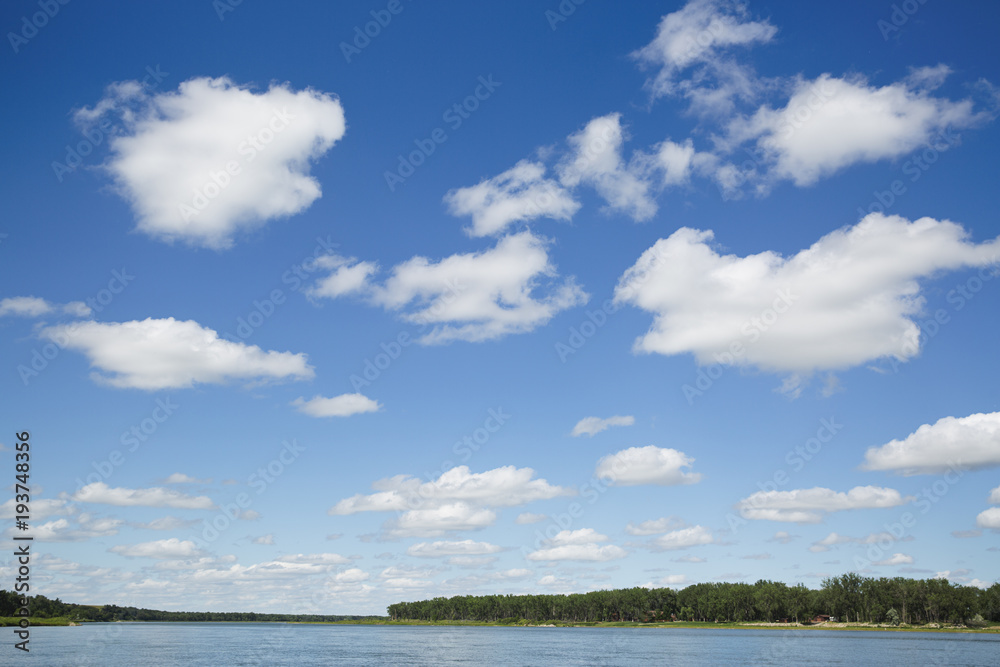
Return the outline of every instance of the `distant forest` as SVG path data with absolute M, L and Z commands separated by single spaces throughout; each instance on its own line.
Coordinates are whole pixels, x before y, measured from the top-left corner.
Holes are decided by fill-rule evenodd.
M 28 597 L 31 617 L 38 619 L 64 617 L 72 621 L 91 622 L 135 621 L 233 622 L 324 622 L 370 620 L 376 619 L 385 620 L 384 616 L 295 614 L 240 612 L 177 612 L 111 605 L 95 606 L 66 603 L 58 599 L 50 599 L 42 595 Z M 21 596 L 16 593 L 0 589 L 0 617 L 10 617 L 16 615 Z
M 514 622 L 521 619 L 531 621 L 595 622 L 680 620 L 710 622 L 743 622 L 808 621 L 820 615 L 832 616 L 841 621 L 898 624 L 952 623 L 974 625 L 1000 621 L 1000 583 L 994 583 L 988 590 L 953 584 L 944 579 L 870 578 L 850 573 L 823 580 L 822 589 L 812 590 L 803 585 L 789 586 L 780 582 L 761 580 L 754 584 L 736 583 L 705 583 L 692 585 L 678 591 L 668 588 L 633 588 L 564 595 L 498 595 L 442 597 L 422 601 L 394 603 L 387 608 L 390 617 L 395 620 Z

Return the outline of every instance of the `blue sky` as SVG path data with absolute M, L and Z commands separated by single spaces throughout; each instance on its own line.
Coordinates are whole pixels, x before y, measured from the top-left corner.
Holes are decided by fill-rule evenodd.
M 5 104 L 0 332 L 5 342 L 3 466 L 14 476 L 14 432 L 29 430 L 36 592 L 70 601 L 187 609 L 381 614 L 388 602 L 458 594 L 553 592 L 767 578 L 818 587 L 824 577 L 855 570 L 870 576 L 942 577 L 978 587 L 996 582 L 1000 524 L 1000 409 L 996 397 L 999 240 L 994 187 L 999 70 L 993 3 L 742 3 L 706 0 L 677 3 L 523 2 L 432 7 L 413 2 L 233 4 L 203 1 L 162 5 L 8 3 L 3 10 Z M 12 525 L 13 502 L 0 509 Z

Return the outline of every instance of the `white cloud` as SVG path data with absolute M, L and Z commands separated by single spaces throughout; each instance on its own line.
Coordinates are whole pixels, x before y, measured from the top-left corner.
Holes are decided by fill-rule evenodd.
M 849 165 L 901 157 L 922 146 L 937 143 L 944 150 L 955 141 L 942 140 L 939 135 L 950 128 L 968 127 L 984 119 L 983 115 L 974 113 L 971 100 L 956 102 L 931 96 L 926 88 L 913 88 L 907 80 L 878 88 L 872 87 L 861 77 L 837 78 L 824 73 L 815 80 L 798 80 L 785 107 L 778 109 L 762 106 L 752 117 L 736 120 L 729 127 L 730 139 L 738 143 L 753 139 L 766 165 L 769 178 L 790 180 L 799 186 L 807 186 Z
M 547 519 L 547 515 L 527 512 L 525 512 L 518 514 L 514 523 L 521 525 L 538 523 Z
M 613 426 L 629 426 L 633 425 L 635 420 L 633 416 L 616 416 L 618 415 L 607 418 L 589 417 L 581 419 L 574 427 L 571 434 L 573 436 L 579 436 L 583 435 L 592 436 Z
M 44 315 L 62 313 L 77 317 L 86 317 L 92 314 L 91 308 L 82 302 L 76 301 L 63 305 L 52 304 L 43 298 L 33 297 L 11 297 L 0 300 L 0 317 L 12 316 L 32 318 Z
M 192 320 L 156 319 L 118 323 L 80 322 L 44 328 L 39 335 L 65 347 L 83 352 L 98 370 L 92 373 L 92 379 L 120 388 L 135 388 L 150 391 L 161 389 L 190 387 L 199 383 L 223 383 L 233 380 L 259 381 L 285 379 L 308 379 L 314 377 L 314 370 L 307 363 L 306 355 L 287 352 L 263 351 L 258 347 L 221 339 L 214 330 L 202 326 Z
M 920 352 L 920 329 L 912 318 L 920 312 L 924 303 L 917 280 L 948 270 L 989 264 L 1000 251 L 1000 239 L 974 245 L 960 224 L 923 218 L 912 223 L 900 217 L 871 214 L 854 226 L 831 232 L 810 247 L 786 259 L 771 251 L 749 256 L 721 255 L 709 244 L 713 232 L 682 228 L 648 249 L 620 280 L 615 292 L 615 302 L 632 304 L 655 315 L 651 329 L 637 340 L 633 350 L 668 355 L 692 353 L 700 364 L 720 363 L 756 367 L 766 371 L 798 374 L 849 368 L 884 356 L 905 361 Z
M 925 424 L 902 440 L 894 440 L 882 446 L 868 448 L 862 468 L 866 470 L 891 470 L 904 475 L 929 474 L 943 473 L 950 470 L 972 470 L 1000 466 L 1000 412 L 978 413 L 959 418 L 949 416 L 940 419 L 934 424 Z
M 981 528 L 996 530 L 1000 530 L 1000 507 L 994 507 L 983 511 L 977 516 L 976 523 Z
M 163 559 L 185 559 L 194 558 L 204 554 L 193 541 L 170 538 L 169 539 L 159 540 L 130 545 L 120 545 L 112 547 L 109 551 L 128 557 L 139 557 Z
M 745 47 L 770 41 L 778 30 L 766 21 L 749 21 L 745 2 L 726 0 L 690 0 L 683 8 L 662 17 L 653 42 L 632 54 L 641 64 L 660 68 L 656 76 L 645 83 L 654 98 L 667 95 L 680 95 L 686 97 L 696 112 L 724 113 L 732 109 L 734 99 L 752 99 L 760 87 L 751 70 L 732 55 L 733 47 Z M 688 78 L 681 78 L 681 72 L 693 70 Z
M 690 563 L 703 563 L 707 562 L 705 558 L 700 557 L 691 555 L 689 555 L 674 559 L 672 558 L 673 562 Z
M 653 520 L 644 521 L 636 525 L 631 522 L 629 522 L 625 529 L 626 533 L 635 536 L 644 536 L 663 533 L 684 526 L 685 522 L 677 516 L 669 516 Z
M 814 543 L 809 547 L 809 551 L 816 553 L 829 551 L 830 547 L 845 544 L 858 544 L 863 545 L 884 543 L 889 545 L 899 541 L 909 541 L 913 539 L 912 537 L 902 539 L 898 538 L 887 532 L 873 533 L 861 538 L 855 538 L 839 534 L 835 532 L 832 532 L 824 538 Z
M 656 550 L 676 550 L 715 543 L 716 541 L 712 534 L 711 530 L 699 525 L 672 531 L 653 540 L 651 544 Z
M 72 496 L 72 500 L 79 502 L 96 503 L 121 506 L 168 507 L 183 509 L 213 509 L 215 504 L 206 496 L 190 496 L 174 490 L 160 487 L 154 487 L 143 489 L 113 488 L 102 482 L 95 482 L 82 487 Z
M 251 544 L 262 545 L 274 545 L 275 543 L 274 534 L 267 534 L 260 536 L 256 537 L 251 540 Z
M 37 541 L 58 542 L 78 542 L 100 537 L 106 537 L 116 535 L 125 522 L 118 519 L 100 518 L 84 513 L 75 518 L 75 524 L 64 518 L 44 523 L 31 525 L 31 537 Z M 4 534 L 8 537 L 22 535 L 11 526 Z
M 794 540 L 797 536 L 789 534 L 787 531 L 777 531 L 772 537 L 769 541 L 777 542 L 783 544 L 787 544 Z
M 313 266 L 316 270 L 323 269 L 331 271 L 328 275 L 318 280 L 315 285 L 306 290 L 306 295 L 312 297 L 334 298 L 362 292 L 368 287 L 369 280 L 378 270 L 377 264 L 370 262 L 360 262 L 355 258 L 347 258 L 334 254 L 320 256 L 313 261 Z
M 614 545 L 606 545 L 602 546 L 598 543 L 607 541 L 608 537 L 588 528 L 573 531 L 565 530 L 561 531 L 554 537 L 546 541 L 543 547 L 526 555 L 527 560 L 538 561 L 592 561 L 603 562 L 624 557 L 628 554 L 622 549 Z
M 31 512 L 30 516 L 35 521 L 46 518 L 50 516 L 70 513 L 70 509 L 67 505 L 67 501 L 63 499 L 56 499 L 36 497 L 31 500 L 30 507 Z M 18 513 L 16 510 L 17 503 L 15 498 L 11 498 L 0 505 L 0 519 L 13 519 Z
M 991 490 L 988 500 L 989 503 L 994 504 L 1000 504 L 1000 486 L 999 486 Z
M 872 562 L 872 565 L 881 566 L 890 566 L 911 564 L 914 563 L 914 557 L 900 553 L 895 553 L 889 558 L 879 561 Z
M 452 190 L 444 198 L 451 214 L 457 216 L 471 216 L 473 225 L 465 230 L 470 236 L 477 237 L 498 234 L 514 223 L 544 217 L 569 221 L 581 206 L 569 192 L 553 180 L 545 177 L 546 168 L 542 163 L 523 160 L 508 170 L 473 186 Z
M 358 568 L 350 568 L 342 572 L 336 574 L 334 578 L 339 583 L 356 583 L 367 580 L 371 577 L 368 573 Z
M 164 481 L 164 483 L 171 484 L 206 484 L 211 483 L 212 479 L 198 479 L 183 473 L 176 472 L 169 475 Z
M 697 483 L 702 478 L 701 473 L 683 472 L 681 468 L 690 468 L 694 459 L 679 451 L 650 445 L 645 447 L 632 447 L 604 457 L 599 460 L 595 472 L 596 477 L 610 479 L 615 485 L 625 486 L 653 484 L 658 485 L 683 485 Z
M 688 585 L 690 581 L 687 575 L 679 574 L 671 574 L 663 577 L 647 585 L 648 588 L 667 587 L 683 587 Z
M 337 98 L 311 89 L 294 92 L 287 84 L 273 85 L 266 91 L 255 92 L 224 77 L 191 79 L 180 84 L 177 91 L 148 95 L 135 85 L 117 85 L 92 109 L 79 109 L 75 118 L 85 128 L 106 114 L 119 114 L 125 132 L 110 139 L 111 156 L 107 166 L 124 198 L 131 203 L 140 230 L 156 238 L 216 248 L 228 248 L 237 232 L 259 227 L 271 219 L 292 215 L 305 209 L 322 194 L 318 181 L 309 174 L 311 163 L 327 152 L 345 133 L 344 112 Z
M 445 556 L 468 556 L 494 554 L 503 551 L 502 547 L 486 542 L 478 542 L 471 540 L 463 540 L 461 541 L 438 541 L 431 543 L 423 542 L 410 546 L 407 550 L 407 554 L 414 557 L 433 558 Z
M 425 509 L 410 509 L 386 524 L 386 532 L 391 537 L 439 537 L 453 532 L 477 530 L 490 526 L 495 522 L 497 515 L 492 509 L 476 506 L 466 502 L 458 501 L 438 503 Z
M 351 559 L 336 553 L 326 553 L 304 554 L 290 554 L 281 556 L 275 559 L 278 562 L 295 564 L 318 565 L 339 565 L 351 563 Z
M 381 409 L 381 404 L 359 393 L 353 393 L 340 395 L 330 398 L 326 398 L 318 395 L 307 401 L 301 396 L 290 404 L 298 407 L 299 411 L 314 417 L 343 417 L 377 411 Z
M 525 333 L 545 324 L 557 313 L 586 302 L 589 297 L 571 278 L 560 280 L 546 250 L 547 242 L 527 231 L 500 238 L 493 248 L 477 253 L 451 255 L 437 262 L 418 256 L 395 266 L 383 284 L 377 284 L 367 278 L 370 272 L 366 271 L 363 285 L 350 289 L 375 304 L 400 313 L 404 321 L 434 327 L 418 340 L 424 344 L 438 344 L 461 340 L 475 342 L 491 340 L 515 333 Z M 310 294 L 323 296 L 323 278 Z M 353 265 L 340 266 L 337 271 L 352 271 Z
M 141 523 L 133 524 L 136 528 L 152 530 L 165 530 L 174 531 L 191 527 L 199 523 L 198 519 L 186 520 L 171 516 L 158 518 L 146 523 Z
M 622 211 L 637 221 L 649 220 L 657 212 L 657 205 L 651 193 L 652 184 L 647 165 L 648 156 L 639 156 L 627 164 L 624 160 L 622 151 L 626 136 L 619 113 L 612 113 L 605 116 L 592 119 L 581 131 L 566 138 L 572 151 L 560 162 L 557 168 L 561 184 L 571 188 L 584 184 L 592 186 L 607 203 L 609 210 Z
M 785 491 L 759 491 L 740 501 L 737 506 L 742 516 L 747 519 L 807 523 L 819 523 L 826 513 L 860 509 L 896 507 L 911 501 L 912 497 L 902 497 L 897 490 L 873 486 L 857 486 L 846 492 L 836 492 L 827 488 L 818 487 Z
M 378 492 L 367 496 L 359 494 L 339 502 L 328 512 L 333 515 L 346 515 L 364 511 L 386 511 L 405 510 L 414 505 L 453 501 L 470 502 L 486 506 L 513 506 L 563 495 L 571 494 L 572 490 L 548 484 L 545 479 L 533 479 L 535 472 L 532 468 L 500 467 L 480 473 L 471 473 L 467 466 L 458 466 L 443 473 L 435 480 L 422 484 L 418 478 L 402 475 L 376 482 L 373 486 Z

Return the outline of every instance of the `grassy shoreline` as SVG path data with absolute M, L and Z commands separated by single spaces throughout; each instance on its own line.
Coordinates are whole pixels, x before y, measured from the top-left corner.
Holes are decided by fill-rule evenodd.
M 750 629 L 806 631 L 817 630 L 951 633 L 976 634 L 1000 634 L 1000 624 L 982 628 L 972 628 L 961 626 L 884 626 L 858 623 L 823 623 L 811 625 L 772 623 L 727 623 L 693 622 L 644 623 L 626 622 L 573 622 L 551 621 L 540 623 L 521 622 L 517 623 L 506 623 L 475 621 L 447 621 L 391 620 L 387 619 L 366 621 L 294 622 L 298 624 L 323 625 L 433 626 L 480 627 L 529 627 L 544 628 L 551 627 L 574 628 L 640 628 L 659 629 L 682 628 L 709 629 Z M 67 617 L 30 618 L 31 626 L 68 626 L 72 624 L 83 625 L 89 621 L 75 621 Z M 0 627 L 16 626 L 21 619 L 17 617 L 0 617 Z M 203 623 L 225 623 L 222 621 L 203 621 Z M 142 623 L 146 621 L 128 621 L 128 623 Z M 262 623 L 283 623 L 281 622 L 258 621 Z M 154 621 L 160 623 L 177 621 Z

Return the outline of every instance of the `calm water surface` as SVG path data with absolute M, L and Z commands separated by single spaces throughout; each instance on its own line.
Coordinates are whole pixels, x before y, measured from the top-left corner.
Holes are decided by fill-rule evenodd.
M 87 624 L 81 627 L 32 627 L 29 655 L 14 649 L 12 628 L 0 628 L 2 665 L 44 665 L 48 667 L 99 665 L 108 667 L 298 665 L 635 665 L 639 664 L 711 666 L 730 665 L 950 665 L 997 667 L 1000 663 L 1000 636 L 990 635 L 883 632 L 625 628 L 564 628 L 325 626 L 285 624 L 147 623 L 139 624 Z

